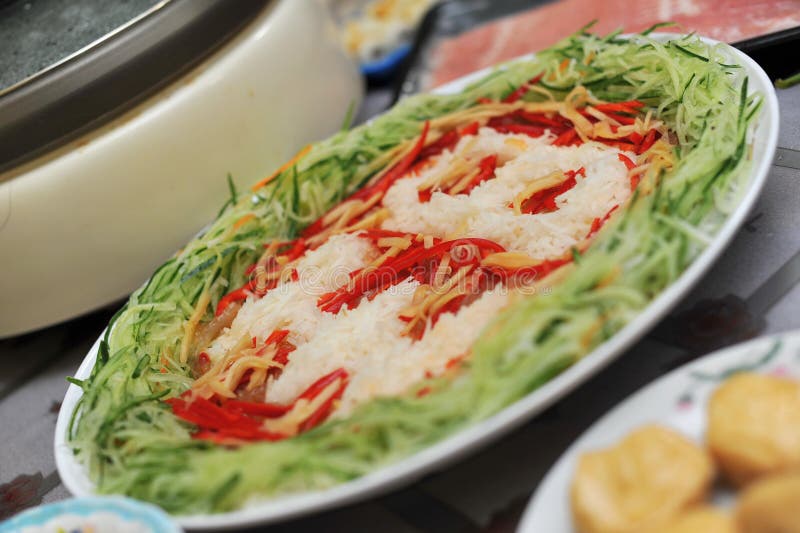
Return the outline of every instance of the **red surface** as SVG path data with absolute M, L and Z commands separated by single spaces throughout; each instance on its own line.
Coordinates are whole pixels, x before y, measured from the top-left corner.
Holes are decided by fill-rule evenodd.
M 434 52 L 428 86 L 433 87 L 485 67 L 550 46 L 592 20 L 598 20 L 592 31 L 603 34 L 622 27 L 627 32 L 638 32 L 660 21 L 673 21 L 680 25 L 675 28 L 668 28 L 663 31 L 694 32 L 727 42 L 734 42 L 800 25 L 800 0 L 643 0 L 636 2 L 617 0 L 562 0 L 485 25 L 443 42 Z

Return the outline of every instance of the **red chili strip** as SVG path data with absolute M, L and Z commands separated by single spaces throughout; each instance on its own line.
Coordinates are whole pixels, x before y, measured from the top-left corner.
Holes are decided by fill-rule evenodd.
M 512 125 L 519 124 L 516 112 L 514 112 L 496 116 L 491 118 L 487 121 L 486 126 L 495 129 L 499 127 Z
M 228 409 L 237 410 L 245 414 L 261 416 L 267 418 L 277 418 L 284 415 L 291 409 L 291 405 L 284 405 L 262 402 L 250 402 L 232 399 L 224 402 L 224 407 Z
M 521 85 L 502 100 L 505 103 L 513 103 L 519 100 L 526 94 L 530 91 L 531 87 L 530 86 L 538 83 L 543 77 L 543 73 L 531 79 L 525 83 Z
M 361 231 L 358 235 L 358 237 L 369 239 L 376 241 L 381 238 L 394 237 L 415 237 L 415 234 L 411 234 L 406 232 L 395 231 L 382 229 L 366 229 Z
M 509 134 L 523 134 L 535 138 L 540 137 L 545 133 L 545 128 L 536 125 L 514 124 L 510 124 L 506 125 L 495 125 L 493 128 L 500 133 Z
M 594 105 L 595 108 L 605 113 L 610 112 L 620 112 L 634 114 L 638 112 L 638 110 L 646 105 L 642 102 L 637 100 L 630 100 L 632 101 L 627 101 L 608 103 Z
M 623 154 L 622 153 L 618 153 L 618 157 L 619 161 L 623 162 L 628 170 L 630 170 L 636 167 L 636 164 L 629 158 Z
M 572 262 L 572 257 L 565 257 L 565 258 L 546 260 L 535 265 L 511 269 L 493 266 L 487 269 L 497 275 L 507 283 L 512 284 L 516 282 L 520 282 L 528 284 L 535 280 L 540 279 L 562 266 Z
M 395 285 L 410 276 L 412 267 L 432 258 L 438 258 L 457 246 L 470 245 L 477 247 L 479 251 L 501 252 L 506 250 L 492 240 L 477 238 L 463 238 L 450 241 L 441 242 L 427 249 L 416 243 L 396 257 L 388 261 L 376 269 L 367 271 L 362 270 L 351 273 L 352 281 L 329 293 L 322 295 L 317 302 L 317 307 L 326 312 L 338 313 L 342 306 L 346 304 L 351 308 L 355 306 L 362 296 L 369 292 L 384 290 L 390 286 Z M 480 260 L 480 254 L 470 259 L 476 262 Z
M 286 253 L 280 254 L 286 257 L 289 261 L 293 261 L 299 258 L 306 252 L 307 248 L 306 243 L 304 238 L 299 238 L 291 242 L 292 246 Z
M 497 155 L 490 155 L 483 158 L 479 163 L 479 172 L 459 194 L 469 194 L 476 186 L 492 177 L 495 173 L 497 162 Z
M 334 403 L 339 400 L 343 394 L 348 384 L 349 375 L 342 367 L 321 378 L 310 387 L 300 398 L 312 399 L 337 380 L 341 380 L 341 383 L 333 395 L 326 400 L 304 421 L 299 425 L 299 431 L 304 432 L 309 430 L 324 422 L 333 410 Z M 318 389 L 310 396 L 306 396 L 315 385 Z
M 377 192 L 383 194 L 389 189 L 391 185 L 406 173 L 417 159 L 424 146 L 427 135 L 429 131 L 430 125 L 429 121 L 425 121 L 420 136 L 410 152 L 405 156 L 393 167 L 380 178 L 377 182 L 372 185 L 359 190 L 350 197 L 352 199 L 360 199 L 365 200 L 370 198 Z
M 635 123 L 635 118 L 614 113 L 610 112 L 605 112 L 606 116 L 624 125 L 631 125 Z
M 461 190 L 458 194 L 469 194 L 473 188 L 482 182 L 488 180 L 493 176 L 496 169 L 497 161 L 497 155 L 490 155 L 481 159 L 478 164 L 479 172 L 472 178 L 467 186 Z M 430 187 L 425 189 L 418 191 L 418 199 L 420 203 L 426 203 L 430 201 L 434 189 Z M 452 195 L 452 187 L 450 187 L 442 192 Z
M 520 118 L 532 124 L 549 127 L 552 129 L 560 129 L 570 127 L 572 126 L 571 122 L 556 114 L 556 118 L 551 118 L 542 113 L 537 113 L 521 110 L 516 113 Z
M 251 293 L 249 289 L 249 283 L 228 293 L 220 299 L 216 307 L 215 316 L 220 316 L 229 305 L 237 301 L 245 300 Z
M 567 179 L 560 184 L 534 193 L 531 197 L 523 201 L 521 205 L 521 212 L 524 214 L 535 214 L 552 212 L 558 209 L 556 202 L 557 197 L 571 189 L 577 184 L 576 177 L 579 174 L 585 178 L 585 168 L 582 167 L 576 171 L 569 170 L 565 172 Z
M 227 400 L 221 405 L 201 397 L 194 397 L 190 402 L 181 397 L 165 400 L 172 407 L 174 415 L 199 427 L 193 435 L 195 439 L 207 440 L 221 444 L 240 444 L 240 441 L 265 440 L 277 441 L 287 438 L 292 435 L 277 434 L 263 429 L 263 420 L 279 418 L 289 412 L 300 399 L 311 401 L 338 379 L 341 383 L 334 394 L 324 402 L 305 420 L 299 425 L 299 432 L 307 431 L 323 422 L 331 413 L 336 401 L 340 399 L 348 383 L 349 375 L 342 367 L 316 380 L 295 401 L 288 405 L 243 401 L 235 399 Z
M 305 391 L 298 396 L 298 399 L 312 400 L 319 394 L 329 385 L 339 379 L 347 380 L 349 376 L 348 372 L 344 368 L 340 368 L 323 376 L 310 385 Z
M 480 124 L 476 121 L 460 129 L 454 129 L 449 131 L 444 134 L 437 140 L 422 149 L 419 154 L 417 160 L 420 162 L 440 154 L 446 150 L 451 150 L 464 136 L 476 135 L 479 129 Z
M 412 165 L 419 157 L 424 147 L 426 138 L 430 127 L 429 121 L 425 121 L 420 136 L 409 153 L 405 156 L 396 164 L 382 175 L 376 182 L 357 191 L 344 201 L 356 199 L 367 200 L 371 198 L 377 193 L 382 197 L 392 184 L 400 178 L 410 169 Z M 307 227 L 301 232 L 301 236 L 305 238 L 311 237 L 322 231 L 325 228 L 324 219 L 330 211 L 328 211 Z M 336 209 L 336 205 L 331 209 Z
M 451 148 L 456 145 L 460 137 L 456 130 L 450 130 L 444 134 L 438 139 L 424 148 L 420 151 L 419 158 L 422 160 L 438 155 L 444 151 Z
M 596 138 L 595 141 L 620 150 L 632 152 L 636 153 L 637 146 L 631 143 L 617 140 L 612 140 L 600 138 Z
M 573 128 L 562 133 L 553 141 L 552 146 L 568 146 L 576 140 L 577 136 L 577 131 Z
M 650 129 L 645 136 L 642 142 L 638 147 L 636 151 L 637 154 L 641 154 L 645 152 L 650 149 L 660 135 L 655 129 Z
M 266 286 L 263 291 L 257 291 L 257 285 L 256 280 L 250 280 L 242 286 L 229 292 L 221 298 L 217 304 L 215 311 L 215 316 L 221 315 L 229 305 L 235 302 L 245 300 L 251 293 L 261 297 L 268 291 L 277 286 L 277 279 Z M 290 261 L 294 261 L 303 255 L 308 250 L 304 238 L 299 238 L 295 240 L 281 243 L 280 247 L 289 247 L 289 250 L 277 255 L 285 257 Z M 245 275 L 250 276 L 256 269 L 258 263 L 254 263 L 245 270 Z M 292 279 L 297 281 L 296 271 L 292 273 Z M 265 248 L 272 243 L 266 243 Z
M 277 344 L 282 341 L 289 335 L 290 331 L 285 329 L 275 329 L 265 340 L 265 344 Z
M 613 213 L 620 205 L 615 205 L 601 218 L 595 218 L 592 223 L 590 229 L 585 238 L 588 239 L 594 236 L 603 226 L 609 219 Z
M 641 143 L 644 138 L 642 135 L 637 132 L 633 132 L 627 136 L 627 139 L 632 143 L 637 146 Z

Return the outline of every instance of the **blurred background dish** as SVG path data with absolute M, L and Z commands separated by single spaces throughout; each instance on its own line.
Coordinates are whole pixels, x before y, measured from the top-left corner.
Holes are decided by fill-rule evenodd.
M 443 0 L 430 8 L 415 35 L 413 44 L 394 83 L 394 98 L 425 91 L 477 69 L 484 68 L 551 45 L 580 27 L 594 21 L 591 31 L 609 34 L 618 30 L 629 32 L 641 31 L 656 23 L 675 22 L 675 26 L 661 31 L 694 32 L 731 44 L 754 58 L 771 77 L 786 77 L 796 72 L 796 64 L 786 60 L 786 51 L 794 48 L 800 40 L 800 11 L 795 0 L 697 0 L 693 2 L 678 0 L 645 0 L 633 4 L 616 0 L 605 2 L 586 0 Z
M 216 0 L 167 0 L 156 3 L 143 0 L 123 14 L 130 19 L 106 18 L 113 29 L 87 45 L 85 40 L 97 37 L 76 22 L 71 26 L 36 17 L 32 2 L 13 2 L 5 7 L 0 32 L 26 40 L 25 46 L 42 45 L 42 52 L 27 63 L 15 63 L 13 49 L 2 60 L 13 68 L 3 74 L 0 102 L 0 246 L 5 259 L 0 284 L 0 337 L 18 334 L 73 317 L 126 296 L 156 266 L 214 217 L 229 189 L 228 174 L 241 189 L 265 176 L 301 146 L 338 130 L 350 106 L 358 107 L 362 94 L 362 81 L 352 60 L 344 52 L 329 12 L 318 0 L 263 0 L 233 4 Z M 80 38 L 37 41 L 43 23 L 57 31 L 78 33 Z M 58 8 L 43 6 L 63 18 L 81 9 L 80 3 Z M 88 0 L 91 17 L 114 7 Z M 59 54 L 45 51 L 48 42 L 59 48 Z M 17 17 L 16 26 L 6 15 Z
M 789 501 L 798 501 L 797 481 L 794 477 L 778 478 L 796 471 L 796 435 L 775 437 L 775 442 L 769 443 L 770 435 L 751 436 L 781 417 L 796 417 L 796 396 L 780 393 L 785 388 L 798 388 L 800 375 L 800 330 L 784 334 L 764 337 L 716 352 L 674 370 L 630 396 L 599 420 L 568 448 L 547 474 L 530 501 L 519 527 L 520 533 L 548 531 L 566 532 L 593 529 L 576 527 L 570 504 L 570 493 L 575 490 L 574 475 L 579 464 L 598 450 L 618 449 L 620 440 L 647 426 L 657 425 L 703 447 L 709 446 L 724 480 L 714 485 L 705 504 L 714 506 L 728 515 L 737 514 L 740 521 L 764 524 L 764 510 L 785 527 L 787 518 L 774 511 Z M 716 418 L 720 416 L 719 401 L 729 402 L 731 392 L 739 397 L 724 409 L 735 418 L 726 421 L 739 431 L 725 445 L 752 454 L 763 452 L 783 453 L 795 461 L 761 473 L 759 480 L 774 480 L 752 495 L 748 489 L 737 493 L 737 480 L 729 477 L 714 448 L 718 446 L 719 436 L 711 435 Z M 775 415 L 766 422 L 746 418 L 759 411 L 749 412 L 740 407 L 751 401 L 761 404 L 762 414 L 765 404 L 772 407 Z M 664 462 L 644 474 L 656 487 L 670 477 L 666 469 L 672 468 L 672 463 Z M 796 531 L 796 529 L 764 528 L 749 525 L 741 531 Z M 790 518 L 795 528 L 799 526 L 796 511 Z M 676 516 L 681 516 L 680 508 L 669 510 Z M 786 426 L 787 431 L 797 433 L 796 426 Z M 795 450 L 785 451 L 786 444 L 795 446 Z M 753 382 L 762 384 L 757 391 L 752 386 Z M 707 526 L 703 531 L 718 531 Z
M 438 0 L 329 0 L 338 21 L 342 28 L 342 38 L 348 52 L 360 62 L 362 72 L 371 82 L 386 82 L 396 73 L 411 50 L 418 26 L 429 9 L 436 4 Z
M 76 533 L 179 533 L 183 531 L 158 507 L 127 498 L 117 497 L 93 497 L 87 498 L 68 499 L 31 509 L 0 525 L 0 533 L 58 533 L 63 532 Z

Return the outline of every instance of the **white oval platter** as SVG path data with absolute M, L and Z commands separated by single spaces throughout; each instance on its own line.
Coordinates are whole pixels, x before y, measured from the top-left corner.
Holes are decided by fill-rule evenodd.
M 764 100 L 763 108 L 752 136 L 752 165 L 739 205 L 724 223 L 708 246 L 672 285 L 651 302 L 643 312 L 619 332 L 580 361 L 528 395 L 494 415 L 451 436 L 407 458 L 382 468 L 355 480 L 327 489 L 250 502 L 242 509 L 220 514 L 176 516 L 177 521 L 184 527 L 199 530 L 215 530 L 264 524 L 344 505 L 376 496 L 419 479 L 426 474 L 443 468 L 506 434 L 545 409 L 602 369 L 650 330 L 681 300 L 717 259 L 742 225 L 763 187 L 776 149 L 779 117 L 777 99 L 771 82 L 762 69 L 749 57 L 734 49 L 729 49 L 732 59 L 743 66 L 750 78 L 749 91 L 762 93 Z M 94 487 L 82 465 L 77 462 L 65 439 L 70 416 L 81 394 L 79 386 L 71 385 L 66 394 L 58 419 L 55 436 L 55 454 L 58 471 L 65 486 L 76 496 L 94 495 Z M 436 93 L 444 94 L 458 92 L 470 83 L 489 73 L 491 69 L 485 69 L 454 81 L 437 89 Z M 78 379 L 86 378 L 94 366 L 99 340 L 92 348 L 76 373 Z M 665 40 L 677 36 L 668 34 L 650 36 Z

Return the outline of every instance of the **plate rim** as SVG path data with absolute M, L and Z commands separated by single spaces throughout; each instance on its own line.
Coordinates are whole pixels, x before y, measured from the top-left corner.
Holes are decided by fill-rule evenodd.
M 742 225 L 763 188 L 776 151 L 779 126 L 778 102 L 774 88 L 763 69 L 746 54 L 717 40 L 700 37 L 703 42 L 712 45 L 724 44 L 727 50 L 744 67 L 749 77 L 758 79 L 765 88 L 763 109 L 759 125 L 770 128 L 763 131 L 757 126 L 751 142 L 764 141 L 764 150 L 754 154 L 748 182 L 735 210 L 727 216 L 711 242 L 680 275 L 645 307 L 643 311 L 609 339 L 548 382 L 489 417 L 469 426 L 407 457 L 374 470 L 361 477 L 324 489 L 278 497 L 249 500 L 244 507 L 222 514 L 169 515 L 183 527 L 195 530 L 219 530 L 273 523 L 319 512 L 385 494 L 395 488 L 409 484 L 432 472 L 440 470 L 504 436 L 566 395 L 620 356 L 671 311 L 717 260 Z M 82 390 L 76 385 L 70 384 L 64 398 L 55 429 L 54 450 L 57 469 L 64 485 L 75 497 L 96 495 L 82 465 L 77 461 L 66 443 L 65 435 L 72 414 Z M 452 94 L 505 64 L 536 56 L 527 54 L 512 60 L 468 74 L 435 89 L 432 94 Z M 87 377 L 93 367 L 100 341 L 105 333 L 105 328 L 77 370 L 76 377 L 80 379 Z M 649 37 L 656 40 L 669 40 L 683 35 L 674 33 L 652 33 Z
M 724 347 L 705 354 L 676 368 L 641 386 L 618 402 L 582 432 L 559 456 L 542 478 L 526 505 L 516 531 L 520 533 L 535 533 L 536 505 L 551 483 L 555 482 L 561 472 L 589 443 L 594 441 L 596 432 L 620 416 L 621 412 L 631 405 L 657 393 L 669 383 L 710 366 L 714 366 L 729 358 L 741 357 L 751 351 L 757 346 L 762 349 L 780 342 L 782 350 L 789 344 L 800 345 L 800 328 L 758 337 Z M 634 427 L 641 427 L 638 421 Z M 569 498 L 569 494 L 564 494 L 565 499 Z M 624 436 L 619 434 L 616 440 Z

